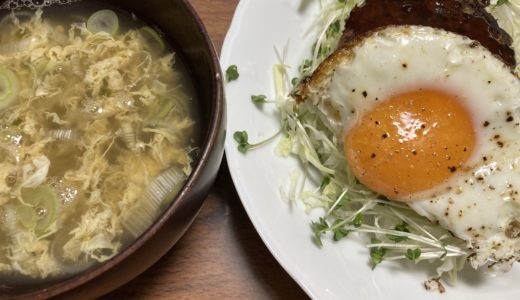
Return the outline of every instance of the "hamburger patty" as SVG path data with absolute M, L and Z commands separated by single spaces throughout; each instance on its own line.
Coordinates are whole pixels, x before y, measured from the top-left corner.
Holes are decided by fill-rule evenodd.
M 493 16 L 486 11 L 485 7 L 489 4 L 489 0 L 366 0 L 365 5 L 354 9 L 347 21 L 337 50 L 328 57 L 314 72 L 311 76 L 304 78 L 292 94 L 293 98 L 298 102 L 304 101 L 318 91 L 312 90 L 311 86 L 323 86 L 319 82 L 328 77 L 334 70 L 335 61 L 345 55 L 350 55 L 349 49 L 365 37 L 383 27 L 397 25 L 413 25 L 435 27 L 463 35 L 477 41 L 489 50 L 506 64 L 513 69 L 516 65 L 514 52 L 511 47 L 512 39 L 505 31 L 500 28 Z
M 391 25 L 419 25 L 439 28 L 466 36 L 481 43 L 485 47 L 504 61 L 508 66 L 512 67 L 516 66 L 514 52 L 511 48 L 512 38 L 503 30 L 499 26 L 493 16 L 488 13 L 484 8 L 489 5 L 489 0 L 367 0 L 364 6 L 355 8 L 348 19 L 341 40 L 339 48 L 344 44 L 349 42 L 358 36 L 380 27 Z

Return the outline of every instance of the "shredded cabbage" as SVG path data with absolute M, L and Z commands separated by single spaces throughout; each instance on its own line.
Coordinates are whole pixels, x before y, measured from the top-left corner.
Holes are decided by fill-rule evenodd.
M 379 196 L 359 183 L 349 169 L 342 152 L 342 140 L 338 138 L 338 126 L 330 120 L 320 108 L 308 102 L 298 103 L 290 96 L 289 91 L 293 89 L 292 93 L 298 93 L 298 85 L 293 81 L 294 87 L 290 86 L 285 63 L 280 57 L 280 63 L 273 68 L 275 83 L 277 108 L 280 112 L 283 137 L 279 142 L 275 152 L 279 155 L 285 157 L 292 154 L 300 161 L 304 168 L 302 172 L 290 174 L 289 192 L 281 189 L 282 198 L 292 201 L 299 200 L 306 206 L 307 212 L 318 207 L 325 212 L 320 219 L 312 223 L 313 239 L 318 246 L 322 246 L 322 237 L 326 235 L 337 241 L 342 239 L 353 233 L 361 233 L 365 236 L 370 255 L 370 262 L 373 268 L 383 261 L 409 260 L 415 263 L 426 261 L 436 265 L 436 274 L 430 274 L 433 278 L 425 282 L 426 288 L 436 284 L 439 290 L 444 290 L 440 281 L 440 277 L 447 274 L 453 283 L 457 280 L 457 275 L 471 256 L 471 251 L 466 242 L 454 236 L 450 231 L 420 215 L 403 203 L 392 202 Z M 365 1 L 345 0 L 320 1 L 321 11 L 314 25 L 320 32 L 317 41 L 313 46 L 311 58 L 304 60 L 299 69 L 300 80 L 310 75 L 322 61 L 336 49 L 347 19 L 355 5 L 362 5 Z M 500 26 L 512 36 L 517 61 L 520 61 L 520 0 L 510 0 L 500 3 L 496 0 L 486 9 L 496 17 Z M 316 178 L 316 171 L 323 183 L 317 188 L 306 186 L 307 178 Z M 515 72 L 520 72 L 518 65 Z M 469 260 L 473 267 L 478 267 Z M 298 177 L 303 173 L 303 179 Z M 297 186 L 302 187 L 298 192 Z
M 374 193 L 358 182 L 348 167 L 342 151 L 342 140 L 338 138 L 338 129 L 317 106 L 307 102 L 298 103 L 290 96 L 289 91 L 294 88 L 288 84 L 286 64 L 281 60 L 273 69 L 276 89 L 276 102 L 280 113 L 283 136 L 277 147 L 277 153 L 282 156 L 293 155 L 300 161 L 303 167 L 303 178 L 290 177 L 290 188 L 288 192 L 281 190 L 283 198 L 291 200 L 298 199 L 306 206 L 307 210 L 319 208 L 325 212 L 322 217 L 312 223 L 313 239 L 318 246 L 322 246 L 322 236 L 329 236 L 336 241 L 340 240 L 353 233 L 363 233 L 370 256 L 369 262 L 374 267 L 383 261 L 409 260 L 414 263 L 426 261 L 435 265 L 438 273 L 429 275 L 436 280 L 445 274 L 455 283 L 457 274 L 463 267 L 471 253 L 465 241 L 455 237 L 446 229 L 419 215 L 405 204 L 389 201 Z M 300 67 L 300 79 L 310 75 L 325 58 L 336 49 L 338 41 L 344 29 L 345 20 L 356 5 L 362 5 L 365 1 L 331 1 L 321 1 L 321 11 L 315 24 L 321 32 L 316 43 L 313 47 L 312 57 L 304 61 Z M 322 180 L 321 187 L 308 187 L 305 183 L 310 178 L 315 178 L 315 171 Z M 513 7 L 509 14 L 520 13 L 520 1 L 512 0 L 505 5 Z M 511 17 L 515 23 L 514 28 L 518 27 L 516 17 Z M 298 185 L 302 186 L 299 192 L 295 192 Z M 519 43 L 520 39 L 515 38 L 515 46 Z M 297 93 L 297 85 L 292 92 Z

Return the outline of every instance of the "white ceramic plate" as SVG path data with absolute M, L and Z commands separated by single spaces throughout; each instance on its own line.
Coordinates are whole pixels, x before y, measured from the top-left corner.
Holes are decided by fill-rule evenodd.
M 382 263 L 373 272 L 369 266 L 368 250 L 358 240 L 348 239 L 335 243 L 325 238 L 322 250 L 312 244 L 310 224 L 319 216 L 319 212 L 306 213 L 300 206 L 292 206 L 280 199 L 280 187 L 287 187 L 291 172 L 299 168 L 294 158 L 283 159 L 274 154 L 276 142 L 250 152 L 245 155 L 238 152 L 231 134 L 239 130 L 247 130 L 251 142 L 263 140 L 279 130 L 279 123 L 274 107 L 267 105 L 260 109 L 251 103 L 250 96 L 254 94 L 263 94 L 274 96 L 272 65 L 278 62 L 274 47 L 282 51 L 287 46 L 286 63 L 296 67 L 309 52 L 316 35 L 309 31 L 318 11 L 318 0 L 241 0 L 225 41 L 221 57 L 221 63 L 224 70 L 230 65 L 237 64 L 241 78 L 226 85 L 228 121 L 228 138 L 226 142 L 227 161 L 238 193 L 258 233 L 277 260 L 311 297 L 317 299 L 437 299 L 441 297 L 437 292 L 426 292 L 421 283 L 433 272 L 428 263 L 416 265 L 409 263 Z M 497 277 L 467 269 L 462 273 L 456 286 L 447 286 L 447 292 L 441 299 L 520 299 L 520 265 L 509 273 Z

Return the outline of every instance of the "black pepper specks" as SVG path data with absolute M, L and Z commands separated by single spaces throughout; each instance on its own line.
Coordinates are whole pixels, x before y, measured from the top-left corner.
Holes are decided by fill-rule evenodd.
M 385 139 L 389 137 L 390 136 L 386 133 L 385 132 L 382 136 L 383 139 Z
M 362 94 L 364 98 L 367 98 L 368 94 L 366 91 L 363 91 Z
M 499 135 L 494 135 L 493 138 L 493 140 L 495 140 L 497 144 L 500 148 L 503 148 L 504 146 L 504 142 L 500 140 L 501 136 Z
M 490 124 L 490 122 L 489 121 L 485 121 L 483 124 L 484 127 L 488 127 Z
M 513 116 L 509 116 L 508 118 L 507 116 L 506 122 L 510 122 L 514 121 L 514 117 Z
M 405 63 L 403 63 L 402 66 L 405 70 L 407 68 L 407 64 Z
M 373 154 L 372 152 L 371 157 L 373 160 L 376 156 L 376 154 L 374 153 Z
M 452 166 L 448 167 L 448 168 L 451 173 L 453 173 L 457 171 L 457 167 L 455 166 Z

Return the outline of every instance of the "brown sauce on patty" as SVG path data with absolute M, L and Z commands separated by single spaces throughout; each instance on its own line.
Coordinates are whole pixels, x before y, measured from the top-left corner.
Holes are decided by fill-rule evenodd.
M 347 21 L 339 47 L 366 33 L 381 27 L 391 25 L 419 25 L 439 28 L 466 36 L 479 42 L 502 60 L 506 64 L 512 68 L 516 65 L 514 52 L 511 48 L 512 38 L 499 27 L 494 17 L 484 9 L 489 4 L 489 0 L 366 0 L 365 5 L 354 9 Z

